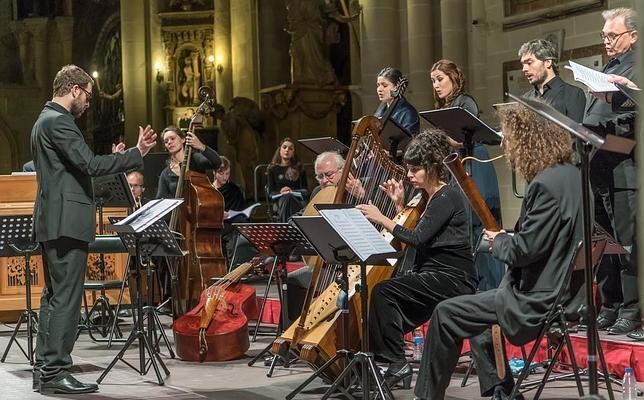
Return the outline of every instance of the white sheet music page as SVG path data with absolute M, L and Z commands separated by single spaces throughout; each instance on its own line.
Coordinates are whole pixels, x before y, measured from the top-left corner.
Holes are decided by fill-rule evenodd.
M 373 255 L 391 253 L 396 251 L 358 209 L 354 208 L 344 208 L 340 209 L 330 209 L 320 210 L 320 213 L 325 219 L 350 247 L 353 251 L 361 260 L 365 260 Z
M 159 199 L 148 202 L 136 211 L 113 225 L 116 226 L 124 226 L 129 225 L 136 232 L 140 232 L 150 226 L 159 219 L 178 206 L 185 201 L 182 199 Z
M 570 66 L 565 66 L 565 68 L 572 70 L 573 74 L 575 80 L 583 83 L 593 92 L 606 92 L 619 91 L 619 89 L 612 83 L 608 81 L 609 75 L 584 66 L 573 61 L 569 61 Z

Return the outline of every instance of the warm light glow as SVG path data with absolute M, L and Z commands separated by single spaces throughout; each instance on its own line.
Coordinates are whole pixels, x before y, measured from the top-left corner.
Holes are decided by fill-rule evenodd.
M 210 63 L 214 63 L 215 59 L 215 56 L 213 55 L 209 55 L 207 58 L 208 62 Z
M 215 58 L 216 64 L 224 64 L 225 59 L 224 55 L 220 52 L 218 54 L 217 52 Z
M 157 72 L 161 71 L 162 67 L 162 63 L 157 61 L 154 65 L 154 67 Z
M 92 77 L 95 79 L 99 77 L 99 75 L 98 70 L 97 72 L 96 70 L 92 72 Z

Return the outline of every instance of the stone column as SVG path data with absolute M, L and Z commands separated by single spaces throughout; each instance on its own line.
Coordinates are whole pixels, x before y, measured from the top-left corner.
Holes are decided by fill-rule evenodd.
M 138 133 L 138 126 L 147 123 L 151 118 L 150 111 L 147 106 L 148 86 L 146 69 L 154 67 L 146 64 L 146 38 L 144 21 L 146 17 L 145 4 L 148 0 L 143 1 L 133 1 L 121 2 L 120 10 L 121 24 L 123 87 L 124 112 L 125 116 L 124 131 L 127 146 L 135 144 Z
M 73 33 L 73 17 L 69 16 L 63 17 L 56 17 L 55 22 L 61 39 L 62 55 L 62 64 L 66 65 L 72 63 L 72 55 Z M 52 71 L 55 73 L 56 71 Z
M 399 10 L 399 0 L 367 0 L 361 2 L 362 6 L 361 29 L 361 86 L 360 95 L 363 106 L 362 110 L 354 110 L 354 116 L 368 115 L 373 114 L 379 104 L 376 92 L 376 82 L 377 74 L 385 65 L 400 68 L 401 61 L 400 52 L 401 45 L 400 25 L 398 20 Z
M 34 71 L 35 79 L 39 87 L 49 95 L 51 90 L 51 83 L 49 79 L 48 69 L 50 60 L 48 47 L 49 41 L 49 18 L 28 18 L 23 21 L 25 21 L 25 29 L 32 34 L 32 38 Z
M 232 83 L 231 24 L 230 0 L 216 0 L 215 6 L 214 23 L 214 45 L 215 65 L 216 69 L 215 74 L 215 80 L 216 96 L 217 102 L 227 107 L 231 104 L 233 93 Z
M 256 30 L 256 12 L 254 0 L 235 0 L 230 3 L 231 49 L 231 55 L 233 91 L 233 96 L 240 96 L 247 97 L 259 102 L 259 92 L 256 53 L 257 45 Z
M 467 18 L 468 0 L 441 0 L 441 22 L 442 44 L 442 58 L 451 60 L 463 67 L 468 65 L 468 47 L 467 38 L 469 25 Z M 480 3 L 478 0 L 472 3 Z
M 402 73 L 409 75 L 410 83 L 406 96 L 409 101 L 420 111 L 426 110 L 432 108 L 433 102 L 433 94 L 431 81 L 429 75 L 429 70 L 434 61 L 432 11 L 432 0 L 407 0 L 407 26 L 409 70 Z

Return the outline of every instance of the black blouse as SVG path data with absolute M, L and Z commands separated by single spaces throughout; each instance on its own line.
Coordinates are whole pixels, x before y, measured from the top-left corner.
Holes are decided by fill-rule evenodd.
M 414 265 L 414 272 L 434 271 L 438 270 L 455 272 L 461 275 L 465 274 L 475 282 L 477 275 L 473 262 L 469 239 L 469 228 L 464 204 L 459 189 L 447 184 L 435 193 L 414 229 L 407 229 L 400 225 L 396 225 L 392 233 L 398 239 L 416 248 L 416 257 Z
M 287 179 L 286 174 L 287 166 L 275 165 L 268 170 L 268 190 L 270 195 L 279 193 L 280 189 L 286 186 L 291 188 L 294 191 L 301 192 L 305 198 L 308 198 L 308 189 L 306 175 L 304 170 L 301 170 L 298 179 L 294 181 Z
M 190 166 L 190 170 L 197 172 L 204 173 L 209 169 L 215 169 L 219 168 L 221 162 L 218 153 L 214 150 L 207 146 L 206 149 L 200 153 L 193 150 L 191 154 Z M 158 189 L 156 198 L 173 198 L 175 197 L 178 180 L 178 176 L 171 170 L 169 165 L 162 170 L 159 178 Z
M 224 209 L 227 211 L 231 210 L 240 211 L 244 209 L 245 202 L 244 197 L 241 190 L 235 183 L 228 181 L 217 190 L 223 195 L 224 201 Z

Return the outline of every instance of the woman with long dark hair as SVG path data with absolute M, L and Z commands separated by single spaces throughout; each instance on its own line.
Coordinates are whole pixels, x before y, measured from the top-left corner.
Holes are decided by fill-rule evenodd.
M 278 215 L 279 222 L 285 222 L 294 214 L 303 208 L 308 199 L 308 193 L 306 175 L 301 162 L 296 152 L 295 143 L 291 138 L 285 137 L 280 143 L 274 154 L 270 164 L 267 170 L 268 177 L 267 182 L 268 195 L 275 201 L 274 206 L 274 210 Z
M 400 85 L 406 83 L 406 79 L 400 71 L 391 67 L 385 67 L 379 73 L 377 79 L 377 93 L 380 104 L 374 115 L 379 118 L 383 117 L 393 102 L 394 99 L 391 94 L 392 91 L 400 89 Z M 420 120 L 419 115 L 416 109 L 402 97 L 391 114 L 391 118 L 413 136 L 417 135 L 420 130 Z

